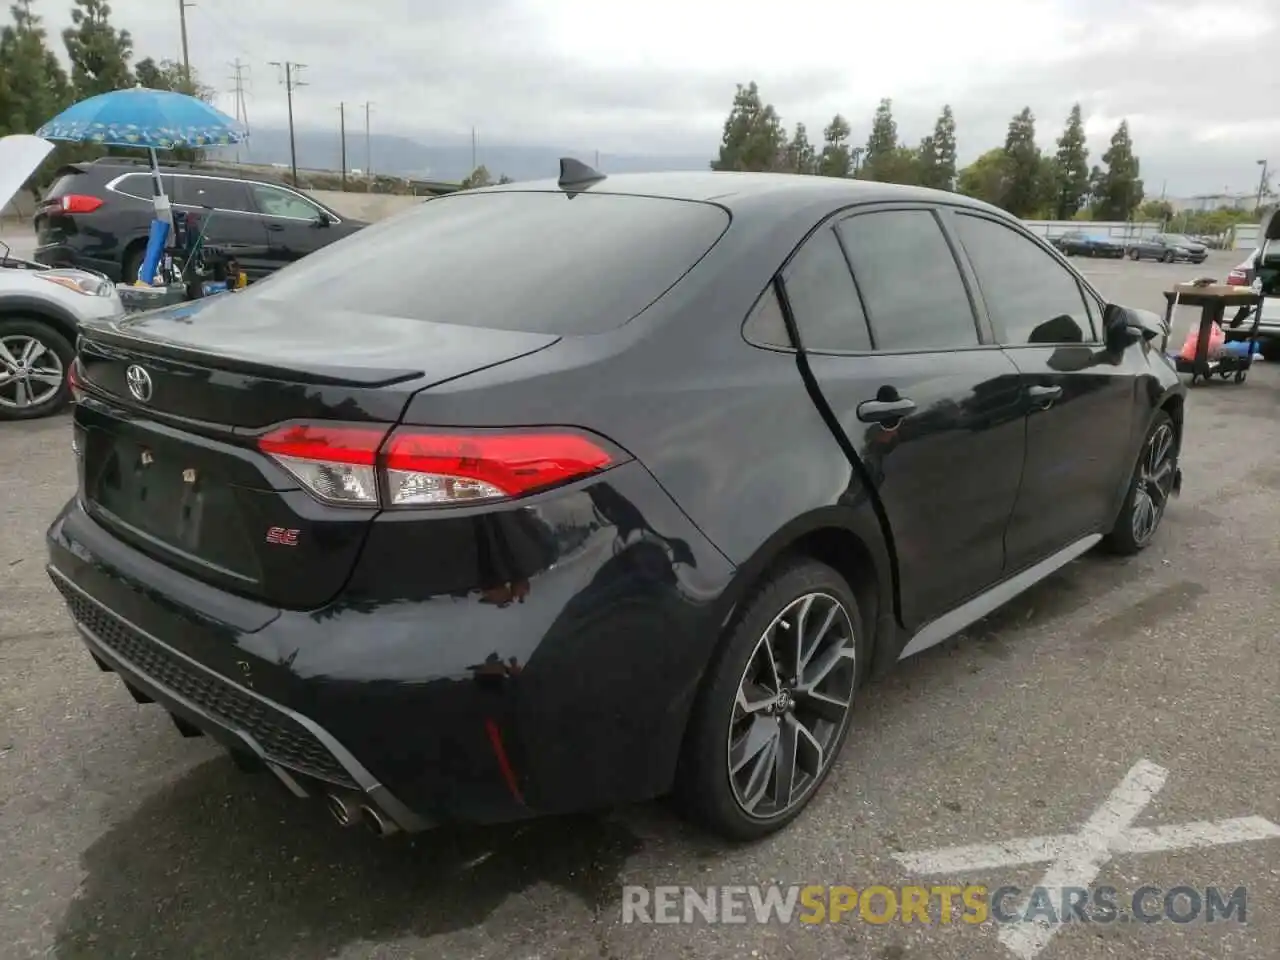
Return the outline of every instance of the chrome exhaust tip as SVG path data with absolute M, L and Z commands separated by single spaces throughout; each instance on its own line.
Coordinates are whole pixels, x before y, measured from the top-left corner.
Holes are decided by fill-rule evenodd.
M 366 805 L 359 808 L 363 820 L 375 835 L 385 838 L 398 832 L 400 827 L 380 811 L 371 806 Z
M 325 801 L 328 810 L 340 826 L 349 827 L 358 822 L 361 818 L 362 808 L 346 800 L 337 794 L 331 793 L 326 796 Z

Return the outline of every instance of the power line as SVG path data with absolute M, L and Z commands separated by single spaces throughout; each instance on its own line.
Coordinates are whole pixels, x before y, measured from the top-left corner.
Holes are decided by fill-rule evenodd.
M 346 192 L 347 180 L 347 164 L 346 149 L 347 143 L 345 129 L 345 103 L 341 101 L 339 105 L 340 117 L 340 140 L 341 144 L 340 159 L 340 167 L 341 187 L 342 191 Z
M 283 69 L 282 83 L 286 88 L 288 113 L 292 178 L 293 186 L 297 189 L 298 183 L 292 97 L 295 88 L 308 85 L 298 77 L 306 65 L 287 61 L 282 62 L 272 61 L 269 64 Z

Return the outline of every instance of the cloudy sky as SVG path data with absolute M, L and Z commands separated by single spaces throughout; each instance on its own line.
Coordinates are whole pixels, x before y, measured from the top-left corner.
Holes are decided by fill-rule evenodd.
M 373 101 L 373 128 L 425 138 L 464 140 L 474 125 L 482 141 L 537 144 L 610 153 L 714 153 L 736 83 L 754 79 L 788 124 L 804 121 L 815 135 L 837 110 L 852 120 L 855 140 L 863 142 L 878 98 L 893 97 L 901 137 L 912 144 L 928 132 L 943 102 L 954 105 L 962 162 L 1002 142 L 1009 117 L 1026 104 L 1035 112 L 1041 144 L 1050 149 L 1074 100 L 1083 103 L 1092 153 L 1099 158 L 1120 117 L 1130 121 L 1149 194 L 1256 190 L 1261 158 L 1280 165 L 1280 0 L 915 0 L 911 2 L 850 3 L 833 0 L 648 0 L 639 4 L 590 0 L 201 0 L 187 11 L 192 64 L 205 81 L 225 92 L 231 87 L 229 63 L 238 57 L 249 64 L 251 124 L 284 124 L 285 95 L 270 60 L 307 63 L 294 108 L 299 126 L 337 126 L 337 103 Z M 174 0 L 112 0 L 113 20 L 133 33 L 137 56 L 178 56 L 181 47 Z M 34 0 L 49 28 L 64 26 L 66 0 Z

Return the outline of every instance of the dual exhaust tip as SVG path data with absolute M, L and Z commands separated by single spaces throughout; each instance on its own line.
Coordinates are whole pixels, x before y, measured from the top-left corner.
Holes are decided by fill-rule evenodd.
M 327 809 L 341 827 L 350 827 L 362 822 L 376 836 L 386 838 L 398 832 L 400 828 L 384 814 L 372 805 L 360 803 L 353 798 L 330 792 L 325 799 Z

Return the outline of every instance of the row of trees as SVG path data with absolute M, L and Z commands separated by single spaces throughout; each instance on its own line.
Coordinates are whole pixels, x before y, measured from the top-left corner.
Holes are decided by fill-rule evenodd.
M 1035 115 L 1028 106 L 1010 120 L 1004 145 L 987 151 L 963 169 L 957 169 L 956 121 L 951 106 L 944 106 L 931 132 L 914 147 L 901 142 L 890 99 L 879 102 L 865 147 L 850 145 L 851 128 L 848 120 L 838 113 L 824 129 L 820 146 L 812 143 L 805 125 L 799 122 L 789 136 L 774 106 L 763 101 L 756 82 L 738 86 L 723 132 L 719 156 L 711 165 L 715 170 L 774 171 L 911 184 L 958 192 L 992 203 L 1022 218 L 1128 220 L 1144 202 L 1144 189 L 1127 122 L 1121 121 L 1098 165 L 1091 167 L 1080 105 L 1073 106 L 1053 154 L 1044 154 L 1036 143 Z
M 32 0 L 19 0 L 10 7 L 12 23 L 0 29 L 0 136 L 32 132 L 77 100 L 140 83 L 148 87 L 181 91 L 211 101 L 214 92 L 172 60 L 147 57 L 133 63 L 134 47 L 129 31 L 116 28 L 111 21 L 111 7 L 105 0 L 75 0 L 71 12 L 71 26 L 64 30 L 61 38 L 70 72 L 51 47 L 42 19 L 32 11 Z M 99 155 L 105 151 L 90 145 L 61 144 L 32 182 L 33 189 L 43 184 L 58 165 Z

